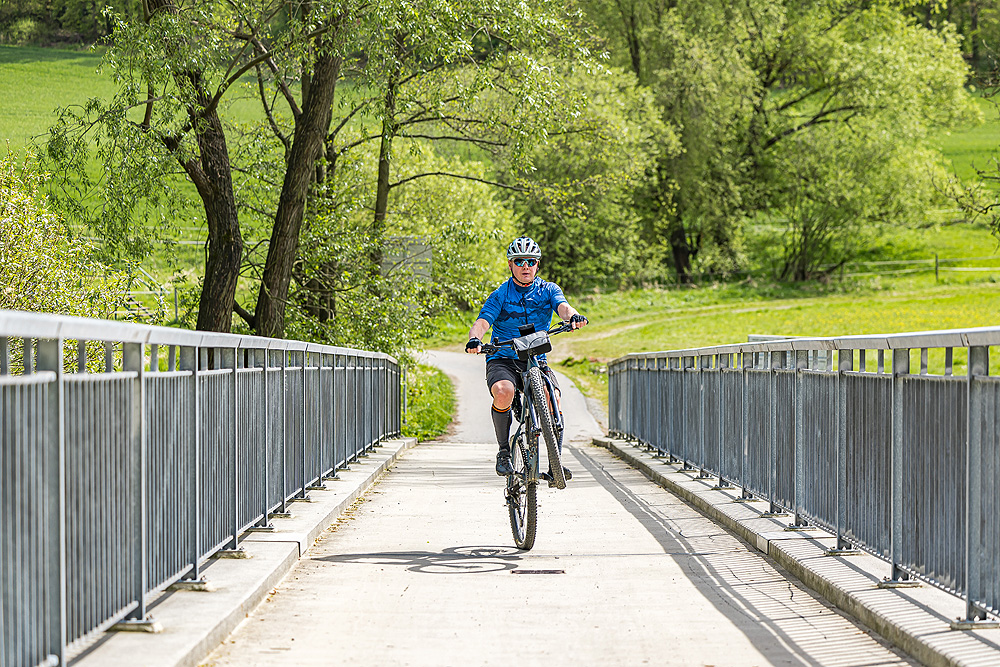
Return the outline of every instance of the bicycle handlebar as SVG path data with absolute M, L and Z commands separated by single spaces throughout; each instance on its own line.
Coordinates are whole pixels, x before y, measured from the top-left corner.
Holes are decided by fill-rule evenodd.
M 494 354 L 504 347 L 513 347 L 513 338 L 508 340 L 481 344 L 479 354 Z M 545 331 L 549 335 L 554 335 L 574 330 L 570 321 L 561 321 L 559 324 Z

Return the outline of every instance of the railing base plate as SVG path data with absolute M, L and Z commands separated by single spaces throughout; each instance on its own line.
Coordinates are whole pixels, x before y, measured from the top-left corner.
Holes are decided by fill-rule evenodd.
M 323 484 L 317 484 L 315 485 L 310 485 L 306 487 L 306 490 L 311 491 L 324 491 L 328 488 Z
M 786 512 L 764 512 L 757 518 L 781 518 L 790 516 L 790 514 Z
M 118 622 L 111 627 L 109 631 L 120 632 L 133 632 L 154 634 L 161 633 L 163 629 L 162 625 L 154 619 L 148 617 L 144 619 L 129 619 Z
M 862 555 L 865 553 L 860 550 L 851 548 L 832 548 L 824 550 L 824 555 L 829 556 L 847 556 Z
M 292 512 L 278 512 L 272 512 L 268 515 L 269 519 L 278 518 L 292 518 Z
M 219 551 L 212 555 L 212 558 L 219 559 L 250 559 L 252 556 L 242 548 L 236 549 L 224 549 Z
M 195 580 L 190 579 L 188 580 L 181 580 L 174 583 L 167 587 L 167 591 L 183 591 L 206 592 L 212 592 L 216 590 L 216 586 L 212 582 L 202 579 Z
M 949 623 L 950 629 L 959 631 L 968 630 L 996 629 L 1000 627 L 1000 621 L 994 620 L 971 620 L 957 619 Z
M 275 531 L 275 527 L 270 524 L 262 526 L 255 526 L 248 528 L 246 532 L 255 533 L 271 533 Z
M 916 580 L 900 580 L 884 579 L 877 583 L 877 588 L 882 589 L 913 588 L 923 587 L 922 586 L 921 582 Z

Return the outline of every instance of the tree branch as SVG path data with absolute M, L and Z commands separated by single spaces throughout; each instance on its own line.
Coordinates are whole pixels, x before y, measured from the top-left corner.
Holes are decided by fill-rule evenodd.
M 431 176 L 438 176 L 468 180 L 520 192 L 528 192 L 528 189 L 520 186 L 516 186 L 471 176 L 446 172 L 428 172 L 405 178 L 393 183 L 389 184 L 390 189 L 420 178 Z

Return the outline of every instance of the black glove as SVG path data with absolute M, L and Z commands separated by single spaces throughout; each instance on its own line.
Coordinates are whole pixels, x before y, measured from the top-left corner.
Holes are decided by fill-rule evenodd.
M 571 324 L 585 323 L 589 323 L 589 320 L 585 317 L 577 313 L 578 314 L 573 314 L 569 320 Z
M 472 337 L 474 338 L 470 338 L 466 345 L 466 350 L 474 350 L 482 345 L 482 341 L 478 338 Z

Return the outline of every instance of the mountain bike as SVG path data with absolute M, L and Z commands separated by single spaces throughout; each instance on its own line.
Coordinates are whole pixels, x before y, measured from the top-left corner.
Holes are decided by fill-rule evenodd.
M 522 375 L 522 390 L 515 395 L 514 412 L 519 424 L 510 441 L 511 456 L 514 472 L 508 476 L 505 491 L 512 532 L 516 546 L 524 550 L 530 550 L 535 542 L 537 518 L 537 484 L 544 479 L 559 490 L 567 487 L 561 459 L 561 446 L 564 427 L 562 416 L 557 408 L 556 390 L 548 376 L 544 373 L 537 357 L 551 350 L 550 336 L 572 330 L 572 325 L 567 321 L 545 331 L 535 331 L 533 324 L 519 327 L 520 336 L 509 340 L 492 342 L 481 346 L 482 353 L 493 354 L 505 347 L 515 351 L 519 359 L 528 363 Z M 539 435 L 544 441 L 550 473 L 540 473 Z

